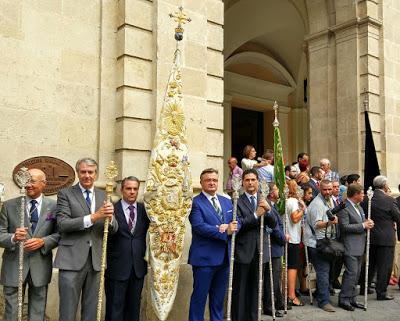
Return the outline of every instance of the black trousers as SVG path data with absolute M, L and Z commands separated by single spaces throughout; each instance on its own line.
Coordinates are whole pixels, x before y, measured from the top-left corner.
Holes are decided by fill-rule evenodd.
M 137 278 L 132 268 L 130 278 L 127 280 L 116 280 L 105 277 L 106 309 L 105 321 L 140 321 L 140 314 L 141 294 L 144 282 L 144 278 Z
M 257 321 L 258 311 L 258 291 L 259 269 L 259 257 L 258 253 L 254 253 L 253 259 L 249 264 L 235 263 L 234 266 L 233 282 L 232 303 L 232 321 Z
M 281 274 L 282 272 L 281 257 L 272 258 L 273 283 L 275 302 L 275 309 L 283 309 L 284 303 L 281 288 Z M 269 262 L 264 264 L 263 263 L 264 268 L 263 297 L 263 308 L 264 314 L 272 313 L 272 301 L 271 288 L 270 277 Z
M 393 266 L 394 254 L 394 246 L 386 246 L 370 245 L 370 266 L 372 266 L 371 271 L 376 271 L 377 278 L 376 285 L 376 290 L 377 296 L 385 296 L 387 293 L 387 289 L 391 275 Z M 373 274 L 369 272 L 369 282 L 373 279 Z
M 394 246 L 388 246 L 370 245 L 370 257 L 369 264 L 368 281 L 368 285 L 370 285 L 376 274 L 376 288 L 375 288 L 377 296 L 385 296 L 387 293 L 387 289 L 391 275 L 392 271 L 394 256 Z M 365 278 L 365 264 L 363 264 L 360 279 L 360 292 L 364 292 Z

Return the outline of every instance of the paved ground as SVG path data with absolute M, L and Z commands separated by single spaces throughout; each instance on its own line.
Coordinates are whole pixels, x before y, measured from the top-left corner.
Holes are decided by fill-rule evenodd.
M 300 320 L 313 321 L 367 321 L 400 321 L 400 291 L 398 286 L 390 286 L 388 293 L 396 297 L 391 301 L 376 301 L 376 294 L 369 295 L 368 306 L 368 311 L 357 309 L 353 312 L 349 312 L 337 307 L 338 294 L 331 296 L 331 302 L 336 308 L 336 313 L 327 313 L 317 307 L 316 305 L 310 306 L 308 297 L 302 299 L 307 304 L 303 307 L 293 307 L 284 318 L 276 318 L 277 321 L 281 320 L 284 321 L 296 321 Z M 272 317 L 263 315 L 262 320 L 272 320 Z M 364 297 L 360 296 L 359 295 L 358 300 L 362 304 L 364 301 Z

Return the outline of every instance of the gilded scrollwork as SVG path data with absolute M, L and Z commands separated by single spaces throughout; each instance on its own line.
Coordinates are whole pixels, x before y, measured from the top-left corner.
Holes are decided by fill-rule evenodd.
M 166 319 L 174 301 L 178 283 L 180 261 L 183 249 L 185 232 L 185 222 L 190 211 L 192 202 L 192 183 L 190 171 L 190 164 L 187 153 L 185 119 L 183 108 L 182 85 L 182 79 L 180 67 L 180 52 L 177 48 L 174 57 L 174 63 L 170 75 L 153 147 L 149 165 L 148 177 L 145 189 L 144 200 L 147 213 L 150 219 L 149 236 L 149 252 L 148 258 L 151 268 L 150 272 L 151 282 L 151 293 L 153 306 L 157 316 L 161 321 Z M 182 23 L 183 16 L 178 20 Z

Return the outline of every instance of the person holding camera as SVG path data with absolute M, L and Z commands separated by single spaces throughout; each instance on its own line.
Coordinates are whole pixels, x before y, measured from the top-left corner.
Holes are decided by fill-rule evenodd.
M 307 208 L 307 214 L 304 237 L 304 242 L 307 247 L 310 260 L 314 267 L 316 274 L 317 289 L 315 295 L 319 307 L 327 312 L 336 312 L 330 301 L 329 284 L 330 260 L 317 251 L 317 240 L 324 239 L 326 234 L 330 235 L 331 237 L 335 237 L 335 229 L 333 225 L 338 224 L 338 219 L 331 211 L 334 206 L 331 195 L 332 195 L 332 182 L 328 180 L 322 180 L 320 184 L 320 193 L 314 199 Z
M 343 258 L 345 269 L 342 280 L 342 287 L 339 296 L 339 306 L 348 311 L 352 311 L 356 308 L 364 309 L 364 305 L 357 302 L 356 299 L 357 291 L 356 286 L 358 282 L 360 274 L 363 258 L 366 242 L 366 230 L 374 228 L 374 222 L 370 219 L 366 219 L 364 212 L 359 204 L 363 201 L 364 196 L 363 187 L 357 183 L 353 183 L 348 186 L 347 193 L 346 207 L 338 213 L 340 232 L 340 239 L 343 243 L 345 252 Z

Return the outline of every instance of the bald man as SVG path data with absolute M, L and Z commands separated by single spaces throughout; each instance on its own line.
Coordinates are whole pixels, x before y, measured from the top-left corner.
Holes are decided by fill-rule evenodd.
M 46 177 L 43 171 L 36 169 L 30 169 L 31 179 L 26 188 L 27 192 L 25 214 L 25 227 L 20 229 L 20 219 L 21 197 L 8 200 L 3 205 L 0 215 L 0 247 L 4 248 L 0 282 L 3 286 L 3 290 L 5 301 L 4 321 L 17 321 L 18 263 L 18 241 L 23 242 L 24 246 L 23 276 L 24 288 L 28 285 L 28 321 L 44 321 L 48 286 L 51 280 L 52 270 L 52 249 L 56 247 L 60 236 L 56 231 L 56 222 L 55 218 L 56 202 L 44 196 L 42 192 L 46 184 Z
M 228 164 L 230 172 L 227 180 L 225 189 L 228 194 L 231 194 L 233 190 L 232 181 L 233 177 L 236 176 L 240 177 L 241 179 L 243 172 L 243 170 L 237 165 L 238 163 L 237 159 L 234 157 L 230 157 L 228 160 Z

